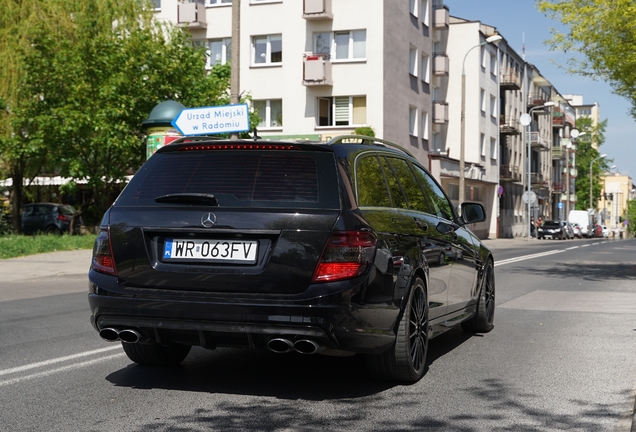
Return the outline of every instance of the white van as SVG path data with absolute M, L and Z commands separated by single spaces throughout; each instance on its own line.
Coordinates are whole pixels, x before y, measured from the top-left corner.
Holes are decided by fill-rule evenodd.
M 590 220 L 590 216 L 586 210 L 572 210 L 569 212 L 568 221 L 572 224 L 577 223 L 581 230 L 581 237 L 589 237 L 590 233 L 590 227 L 591 225 Z

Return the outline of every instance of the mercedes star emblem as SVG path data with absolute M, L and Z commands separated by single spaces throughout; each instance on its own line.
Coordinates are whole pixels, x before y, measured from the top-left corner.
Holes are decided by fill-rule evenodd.
M 202 226 L 206 228 L 209 228 L 215 225 L 216 221 L 216 215 L 212 213 L 207 213 L 202 216 L 201 221 Z

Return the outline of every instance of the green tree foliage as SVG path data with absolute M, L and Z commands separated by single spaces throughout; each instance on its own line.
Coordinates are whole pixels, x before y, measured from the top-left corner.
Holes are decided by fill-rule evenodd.
M 626 217 L 628 222 L 627 229 L 628 233 L 632 236 L 636 233 L 636 200 L 629 200 L 627 202 Z
M 549 17 L 557 20 L 565 26 L 566 32 L 553 29 L 551 38 L 548 42 L 553 50 L 560 50 L 574 55 L 568 60 L 567 68 L 569 72 L 609 82 L 617 94 L 630 100 L 632 104 L 631 115 L 636 118 L 636 25 L 636 3 L 632 0 L 536 0 L 538 9 Z
M 24 174 L 32 176 L 43 170 L 87 182 L 93 193 L 98 215 L 104 211 L 118 188 L 117 183 L 137 169 L 145 159 L 145 145 L 141 123 L 156 104 L 168 99 L 177 99 L 186 106 L 202 106 L 229 103 L 229 66 L 218 66 L 210 73 L 206 72 L 204 54 L 181 28 L 155 21 L 152 10 L 147 3 L 136 0 L 34 0 L 27 2 L 0 0 L 12 4 L 32 3 L 42 7 L 39 20 L 30 20 L 21 40 L 6 48 L 17 48 L 20 69 L 5 100 L 12 100 L 8 127 L 0 130 L 0 146 L 9 154 L 16 155 L 6 161 L 7 169 L 14 179 L 14 185 L 22 180 L 13 174 L 21 168 Z M 19 207 L 22 197 L 16 197 L 13 207 Z M 12 27 L 19 28 L 20 21 Z
M 587 116 L 576 120 L 576 126 L 579 131 L 584 132 L 577 140 L 578 146 L 576 153 L 576 167 L 577 171 L 576 186 L 577 201 L 575 209 L 583 210 L 596 207 L 590 205 L 590 199 L 589 195 L 590 187 L 590 162 L 599 157 L 600 154 L 598 150 L 605 140 L 604 136 L 607 120 L 600 122 L 596 127 L 592 126 L 592 121 Z M 593 203 L 595 204 L 600 196 L 602 188 L 601 179 L 601 173 L 607 169 L 610 161 L 604 158 L 598 160 L 592 164 L 593 192 Z

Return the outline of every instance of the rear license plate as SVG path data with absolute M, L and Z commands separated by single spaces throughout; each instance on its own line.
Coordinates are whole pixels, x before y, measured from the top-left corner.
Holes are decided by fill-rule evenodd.
M 180 239 L 166 239 L 164 249 L 163 256 L 164 260 L 187 259 L 214 261 L 238 261 L 244 263 L 255 263 L 257 255 L 258 242 L 254 240 L 202 240 Z

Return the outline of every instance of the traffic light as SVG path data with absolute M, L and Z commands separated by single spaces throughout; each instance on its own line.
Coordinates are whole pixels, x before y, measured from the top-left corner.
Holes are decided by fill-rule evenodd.
M 612 201 L 613 201 L 613 193 L 609 193 L 609 200 Z
M 603 193 L 603 197 L 604 201 L 608 201 L 607 200 L 608 196 L 607 198 L 607 193 Z

